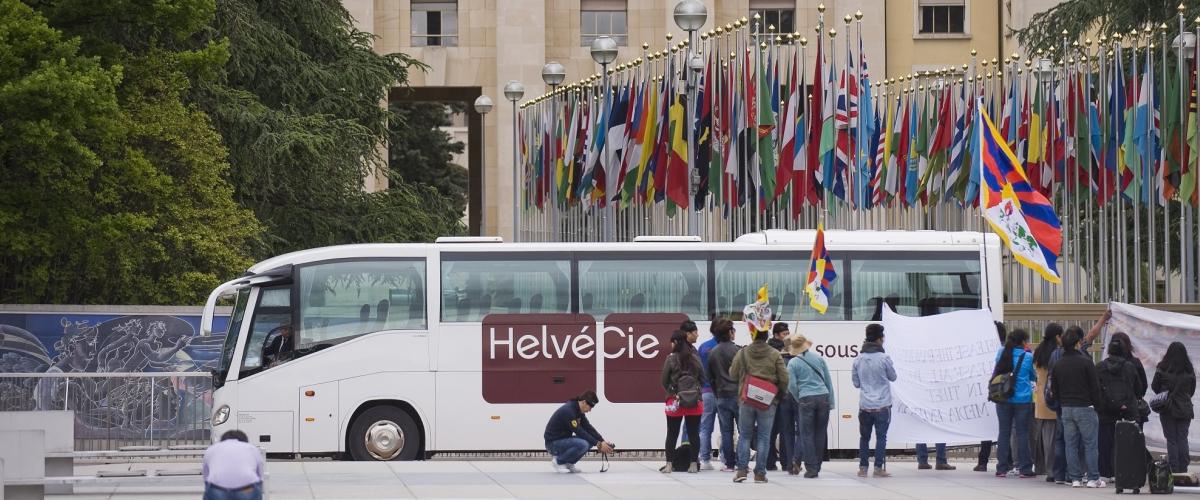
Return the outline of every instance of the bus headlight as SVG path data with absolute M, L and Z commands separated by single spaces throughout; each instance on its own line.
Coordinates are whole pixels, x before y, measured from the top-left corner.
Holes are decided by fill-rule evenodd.
M 224 424 L 227 420 L 229 416 L 230 412 L 230 407 L 227 405 L 223 405 L 217 409 L 213 416 L 212 425 L 217 426 Z

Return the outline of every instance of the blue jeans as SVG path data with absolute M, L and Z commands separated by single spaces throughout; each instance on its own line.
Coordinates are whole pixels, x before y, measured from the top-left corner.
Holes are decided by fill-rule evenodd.
M 799 425 L 798 436 L 796 448 L 802 453 L 805 464 L 808 470 L 816 472 L 820 471 L 827 444 L 827 431 L 830 409 L 829 395 L 815 395 L 801 398 L 797 404 Z
M 1097 437 L 1098 433 L 1098 415 L 1092 407 L 1062 407 L 1062 421 L 1064 430 L 1065 448 L 1069 450 L 1076 450 L 1081 442 L 1083 443 L 1085 464 L 1080 461 L 1077 453 L 1066 453 L 1068 480 L 1095 480 L 1099 478 Z M 1082 470 L 1086 464 L 1086 471 Z
M 735 444 L 733 440 L 735 426 L 739 412 L 738 402 L 736 397 L 718 397 L 715 405 L 719 422 L 721 435 L 720 453 L 721 459 L 725 466 L 732 469 L 736 467 L 737 463 L 735 449 Z
M 997 456 L 998 462 L 996 471 L 997 475 L 1006 473 L 1012 469 L 1014 464 L 1012 445 L 1012 438 L 1014 426 L 1016 430 L 1017 457 L 1016 464 L 1021 474 L 1033 475 L 1032 456 L 1030 446 L 1029 433 L 1032 425 L 1033 403 L 997 403 L 996 407 L 999 424 L 999 432 Z
M 1188 437 L 1191 421 L 1190 419 L 1180 419 L 1167 415 L 1160 414 L 1160 421 L 1165 439 L 1167 444 L 1168 462 L 1173 473 L 1186 473 L 1190 460 L 1190 454 Z
M 710 392 L 702 392 L 703 413 L 700 422 L 699 462 L 710 462 L 712 455 L 712 449 L 711 442 L 714 429 L 717 411 L 717 399 L 714 393 Z
M 262 483 L 256 483 L 245 488 L 237 490 L 230 490 L 218 487 L 209 483 L 205 483 L 205 488 L 203 500 L 260 500 L 262 497 Z
M 1055 454 L 1051 474 L 1055 481 L 1065 481 L 1067 469 L 1065 438 L 1061 411 L 1057 412 L 1054 442 Z
M 771 441 L 773 453 L 768 458 L 768 463 L 774 464 L 777 459 L 785 471 L 797 457 L 794 448 L 796 429 L 796 402 L 789 395 L 779 400 L 773 425 Z
M 577 463 L 588 451 L 592 447 L 584 439 L 576 437 L 569 437 L 552 441 L 547 444 L 547 450 L 556 460 L 560 464 L 564 465 Z
M 766 410 L 759 410 L 743 403 L 739 409 L 739 437 L 737 449 L 737 469 L 743 471 L 748 469 L 750 449 L 750 438 L 755 439 L 757 453 L 754 470 L 756 474 L 766 474 L 770 443 L 770 437 L 776 410 L 774 405 Z
M 858 416 L 860 427 L 859 464 L 860 468 L 868 467 L 869 446 L 872 430 L 874 430 L 876 441 L 874 453 L 876 469 L 884 469 L 886 462 L 886 455 L 887 431 L 890 424 L 890 407 L 881 410 L 869 412 L 860 409 Z
M 918 443 L 916 446 L 916 453 L 918 464 L 923 465 L 928 465 L 928 451 L 926 443 Z M 945 443 L 935 443 L 936 463 L 938 464 L 948 464 L 947 452 Z

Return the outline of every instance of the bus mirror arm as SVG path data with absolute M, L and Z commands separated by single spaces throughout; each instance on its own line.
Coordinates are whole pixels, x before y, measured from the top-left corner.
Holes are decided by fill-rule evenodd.
M 207 299 L 203 309 L 201 317 L 200 332 L 200 337 L 208 337 L 212 335 L 212 328 L 216 304 L 222 296 L 232 294 L 241 285 L 247 284 L 249 280 L 243 277 L 222 284 L 212 291 Z

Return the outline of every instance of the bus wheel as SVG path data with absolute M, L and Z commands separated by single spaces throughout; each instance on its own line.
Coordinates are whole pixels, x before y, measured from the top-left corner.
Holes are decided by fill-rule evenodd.
M 348 446 L 351 457 L 358 461 L 415 460 L 418 455 L 421 438 L 418 427 L 410 415 L 397 407 L 384 405 L 370 408 L 357 417 L 351 427 Z

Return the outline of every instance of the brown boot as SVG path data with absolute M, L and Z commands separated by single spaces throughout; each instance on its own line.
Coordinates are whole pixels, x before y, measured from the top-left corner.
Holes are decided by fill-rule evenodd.
M 768 481 L 765 473 L 758 473 L 756 472 L 754 476 L 754 482 L 757 483 L 767 483 Z
M 803 468 L 799 462 L 795 462 L 797 463 L 793 463 L 789 471 L 789 475 L 798 475 L 802 472 Z
M 884 478 L 891 477 L 891 475 L 886 469 L 880 468 L 875 468 L 873 473 L 873 477 Z
M 748 475 L 748 471 L 743 469 L 739 469 L 735 474 L 734 478 L 732 482 L 739 483 L 746 481 Z

